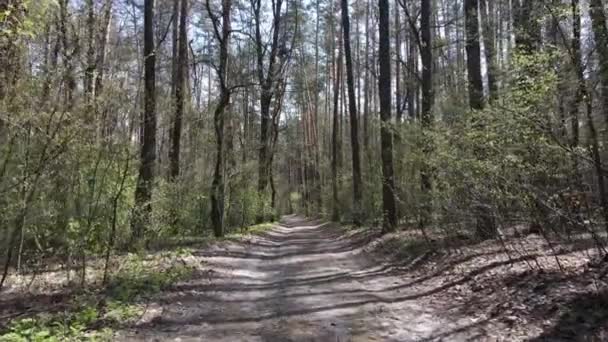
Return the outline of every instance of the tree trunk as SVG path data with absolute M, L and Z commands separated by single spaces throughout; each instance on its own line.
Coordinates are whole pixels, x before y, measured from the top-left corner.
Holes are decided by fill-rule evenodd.
M 399 7 L 398 0 L 395 0 L 394 12 L 395 28 L 395 54 L 396 58 L 395 67 L 395 98 L 396 120 L 397 123 L 401 122 L 403 113 L 402 109 L 401 78 L 401 27 Z
M 421 121 L 423 129 L 425 132 L 431 128 L 433 123 L 433 116 L 432 109 L 434 100 L 433 81 L 433 46 L 431 24 L 431 0 L 421 0 L 421 20 L 420 45 L 422 68 L 422 89 L 421 112 Z M 428 165 L 424 165 L 421 171 L 421 188 L 426 198 L 423 200 L 420 218 L 420 226 L 422 230 L 427 225 L 431 215 L 430 209 L 431 205 L 430 195 L 432 188 L 432 181 L 431 170 Z M 432 141 L 424 141 L 423 152 L 427 156 L 432 153 Z
M 258 194 L 260 205 L 256 219 L 257 224 L 265 221 L 264 214 L 264 203 L 266 199 L 266 194 L 269 182 L 269 174 L 271 171 L 271 153 L 270 144 L 272 119 L 271 118 L 270 108 L 274 94 L 277 72 L 281 69 L 281 65 L 277 65 L 277 59 L 280 51 L 279 50 L 283 48 L 279 40 L 280 36 L 282 20 L 282 0 L 277 0 L 272 3 L 272 42 L 268 51 L 262 36 L 261 0 L 250 0 L 252 5 L 255 25 L 255 37 L 258 81 L 261 85 L 260 96 L 260 143 L 258 163 Z M 268 55 L 268 64 L 265 68 L 264 57 Z
M 212 184 L 211 197 L 211 218 L 215 237 L 222 237 L 224 234 L 224 211 L 225 203 L 224 160 L 224 139 L 225 123 L 224 112 L 230 101 L 230 89 L 227 85 L 227 73 L 229 46 L 229 40 L 231 28 L 231 0 L 222 0 L 222 9 L 221 26 L 219 22 L 221 20 L 213 13 L 209 0 L 206 0 L 207 11 L 213 23 L 216 39 L 219 43 L 220 54 L 219 57 L 219 66 L 217 69 L 217 74 L 220 87 L 220 100 L 214 112 L 214 127 L 216 139 L 216 160 Z
M 87 25 L 87 51 L 86 62 L 87 66 L 85 72 L 84 89 L 86 101 L 89 102 L 92 98 L 93 88 L 94 82 L 93 82 L 96 69 L 95 60 L 95 40 L 96 36 L 95 31 L 95 8 L 93 0 L 87 0 L 86 4 L 87 12 L 86 27 Z
M 481 71 L 481 58 L 479 36 L 478 11 L 478 0 L 464 0 L 465 11 L 466 41 L 467 65 L 468 84 L 469 94 L 469 103 L 472 109 L 479 110 L 483 109 L 484 105 L 483 92 L 483 83 Z
M 580 106 L 583 100 L 585 100 L 585 93 L 584 89 L 586 88 L 583 72 L 584 72 L 581 60 L 580 62 L 581 48 L 581 21 L 579 4 L 579 0 L 571 0 L 572 16 L 572 36 L 571 51 L 573 58 L 573 65 L 576 76 L 579 82 L 576 88 L 574 97 L 571 105 L 570 118 L 571 122 L 572 138 L 570 142 L 572 150 L 578 147 L 580 139 L 579 124 L 579 116 Z M 574 165 L 574 169 L 576 176 L 575 182 L 579 185 L 582 181 L 582 176 L 579 171 L 578 157 L 574 155 L 573 159 Z
M 175 113 L 171 135 L 171 146 L 169 155 L 170 163 L 170 175 L 172 180 L 178 179 L 180 171 L 180 146 L 182 131 L 182 119 L 184 110 L 185 88 L 185 83 L 187 76 L 187 60 L 188 56 L 187 39 L 188 0 L 181 0 L 181 6 L 179 20 L 178 54 L 176 62 L 175 93 L 174 92 L 175 106 Z
M 595 40 L 595 44 L 600 68 L 601 94 L 601 100 L 604 118 L 608 123 L 608 30 L 606 25 L 607 23 L 603 5 L 601 0 L 590 0 L 590 13 Z
M 138 243 L 144 237 L 145 229 L 149 221 L 149 217 L 151 210 L 151 202 L 155 163 L 156 159 L 156 112 L 155 65 L 156 59 L 154 48 L 154 0 L 145 0 L 144 5 L 144 47 L 143 51 L 144 63 L 144 102 L 143 125 L 143 135 L 141 143 L 139 172 L 135 192 L 135 215 L 133 221 L 133 227 L 132 234 L 133 242 Z
M 483 21 L 483 32 L 485 55 L 487 67 L 487 72 L 489 95 L 489 102 L 491 103 L 498 98 L 497 70 L 496 60 L 495 41 L 494 16 L 494 2 L 490 0 L 488 5 L 488 0 L 480 0 L 480 10 Z
M 339 130 L 339 101 L 340 95 L 341 75 L 343 67 L 342 62 L 343 58 L 342 53 L 342 46 L 341 39 L 337 39 L 339 40 L 337 60 L 333 55 L 335 73 L 334 84 L 334 101 L 333 114 L 332 137 L 332 156 L 331 160 L 332 178 L 332 193 L 333 197 L 332 220 L 335 221 L 339 221 L 340 217 L 339 204 L 338 170 L 339 150 L 340 139 Z M 334 54 L 334 49 L 332 49 L 332 54 Z M 366 93 L 368 88 L 366 84 Z
M 420 37 L 421 43 L 422 79 L 422 124 L 427 128 L 431 126 L 433 119 L 432 109 L 434 101 L 433 78 L 433 45 L 431 31 L 431 0 L 421 0 L 421 33 Z
M 583 58 L 580 46 L 581 36 L 581 28 L 580 7 L 579 0 L 572 0 L 571 4 L 573 12 L 573 26 L 572 57 L 578 81 L 578 88 L 575 97 L 575 104 L 579 105 L 581 101 L 585 101 L 586 115 L 586 120 L 590 135 L 591 141 L 590 152 L 595 170 L 597 179 L 599 196 L 606 231 L 608 232 L 608 198 L 606 193 L 604 173 L 600 150 L 600 144 L 598 134 L 593 117 L 593 104 L 592 95 L 589 90 L 585 78 L 584 73 Z M 576 123 L 578 127 L 578 114 L 576 115 L 577 121 Z M 578 170 L 575 170 L 578 179 Z M 578 106 L 573 111 L 578 111 Z
M 95 100 L 100 96 L 103 90 L 103 81 L 105 70 L 106 49 L 109 38 L 109 28 L 111 20 L 113 0 L 107 0 L 104 7 L 103 14 L 102 23 L 99 28 L 97 39 L 98 43 L 96 59 L 96 70 L 94 90 L 94 94 Z M 110 136 L 115 124 L 113 118 L 117 116 L 114 114 L 103 113 L 101 117 L 102 122 L 101 125 L 101 137 L 105 139 Z M 97 112 L 98 101 L 95 101 L 95 110 Z M 107 117 L 112 114 L 112 119 Z
M 395 188 L 393 162 L 393 135 L 390 128 L 391 122 L 391 74 L 389 20 L 389 5 L 388 0 L 379 0 L 379 71 L 379 87 L 381 126 L 381 153 L 383 180 L 382 184 L 383 202 L 383 232 L 391 232 L 396 226 L 397 222 L 395 198 L 394 192 Z
M 371 1 L 368 0 L 366 8 L 366 27 L 365 29 L 366 33 L 365 52 L 364 59 L 365 57 L 364 66 L 365 70 L 364 77 L 364 82 L 365 86 L 364 95 L 363 133 L 364 137 L 363 137 L 365 152 L 369 151 L 369 128 L 370 106 L 371 97 L 370 92 L 371 85 L 369 56 L 370 48 L 370 6 Z
M 349 113 L 350 117 L 351 137 L 352 163 L 353 191 L 353 218 L 355 224 L 361 224 L 363 214 L 361 205 L 362 195 L 362 185 L 360 165 L 360 157 L 358 135 L 358 120 L 354 84 L 353 68 L 350 41 L 350 27 L 348 11 L 348 0 L 341 0 L 341 6 L 344 43 L 344 51 L 345 55 L 347 80 Z

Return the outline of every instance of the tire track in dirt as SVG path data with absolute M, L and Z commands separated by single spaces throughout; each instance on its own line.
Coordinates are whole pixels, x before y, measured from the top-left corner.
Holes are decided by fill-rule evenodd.
M 204 267 L 214 271 L 202 272 L 193 279 L 178 285 L 162 294 L 158 304 L 162 307 L 162 313 L 151 321 L 120 334 L 119 339 L 127 341 L 299 341 L 465 341 L 470 334 L 468 321 L 453 322 L 446 318 L 424 296 L 418 296 L 420 289 L 411 286 L 412 280 L 403 274 L 394 274 L 391 266 L 375 264 L 362 250 L 370 240 L 369 236 L 345 237 L 342 230 L 320 222 L 307 220 L 294 216 L 287 216 L 278 226 L 267 232 L 242 241 L 222 244 L 199 251 L 195 255 L 205 261 Z

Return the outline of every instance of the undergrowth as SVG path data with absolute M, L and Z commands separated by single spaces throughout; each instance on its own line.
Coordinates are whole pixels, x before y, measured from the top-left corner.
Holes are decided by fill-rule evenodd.
M 176 262 L 179 257 L 191 256 L 191 251 L 186 249 L 180 249 L 176 251 L 158 254 L 151 260 L 139 255 L 129 255 L 107 286 L 92 292 L 85 292 L 75 296 L 64 311 L 55 313 L 40 313 L 33 316 L 12 321 L 4 332 L 0 332 L 0 342 L 18 342 L 89 341 L 112 341 L 113 328 L 137 321 L 141 318 L 144 312 L 144 303 L 154 295 L 181 280 L 187 279 L 192 274 L 192 269 Z

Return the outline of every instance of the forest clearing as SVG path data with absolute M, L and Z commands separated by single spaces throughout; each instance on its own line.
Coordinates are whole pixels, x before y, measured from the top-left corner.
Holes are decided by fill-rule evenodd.
M 608 165 L 608 3 L 603 0 L 0 0 L 0 341 L 608 341 Z

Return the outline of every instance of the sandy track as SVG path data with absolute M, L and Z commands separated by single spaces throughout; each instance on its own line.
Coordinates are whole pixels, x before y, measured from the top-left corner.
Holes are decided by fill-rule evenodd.
M 480 323 L 467 319 L 453 321 L 443 315 L 442 308 L 445 304 L 433 303 L 431 294 L 415 285 L 415 279 L 392 273 L 390 265 L 376 265 L 361 249 L 370 241 L 368 236 L 345 237 L 339 230 L 322 223 L 289 216 L 278 226 L 266 233 L 237 243 L 224 244 L 196 252 L 197 256 L 206 261 L 201 272 L 194 279 L 178 285 L 163 294 L 158 302 L 150 306 L 157 315 L 149 321 L 119 335 L 120 340 L 171 341 L 401 341 L 455 341 L 484 340 L 483 333 L 474 328 Z

